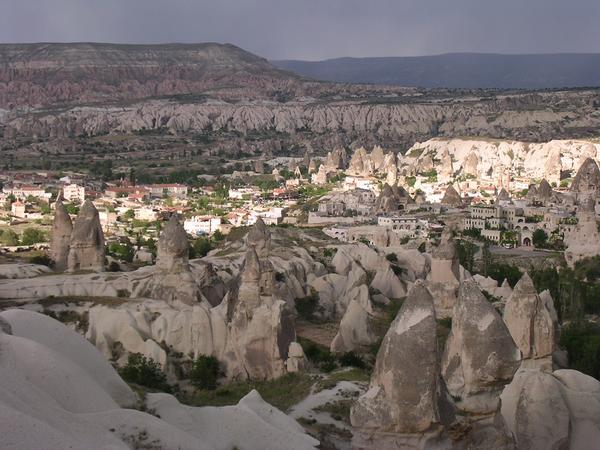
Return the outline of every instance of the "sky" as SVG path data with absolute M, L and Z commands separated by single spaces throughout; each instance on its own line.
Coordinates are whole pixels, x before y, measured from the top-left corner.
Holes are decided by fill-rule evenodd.
M 295 59 L 316 60 L 346 56 L 413 56 L 438 54 L 450 52 L 523 53 L 600 52 L 600 0 L 0 0 L 0 42 L 66 42 L 83 41 L 127 43 L 208 42 L 232 43 L 268 59 Z

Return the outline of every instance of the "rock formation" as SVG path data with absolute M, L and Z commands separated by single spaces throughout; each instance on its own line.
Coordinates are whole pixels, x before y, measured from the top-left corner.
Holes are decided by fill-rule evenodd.
M 268 259 L 271 242 L 271 236 L 263 221 L 259 218 L 246 237 L 247 251 L 237 290 L 230 291 L 223 303 L 227 311 L 227 342 L 224 357 L 229 378 L 269 379 L 276 378 L 286 373 L 289 349 L 296 339 L 294 318 L 285 301 L 276 297 L 274 287 L 275 281 L 273 267 Z M 290 362 L 290 367 L 295 368 L 299 366 L 297 346 L 293 346 L 295 362 Z
M 438 317 L 444 317 L 452 315 L 457 296 L 457 290 L 459 286 L 461 277 L 461 269 L 451 227 L 446 227 L 442 234 L 440 244 L 432 251 L 430 264 L 432 268 L 427 276 L 427 287 L 433 296 Z
M 101 226 L 98 212 L 92 202 L 88 199 L 83 204 L 74 222 L 70 240 L 69 251 L 67 262 L 68 271 L 72 272 L 82 270 L 101 271 L 104 269 L 105 257 L 105 248 L 104 235 Z
M 512 294 L 506 303 L 504 310 L 504 319 L 513 339 L 521 352 L 523 359 L 535 360 L 535 366 L 552 369 L 552 355 L 556 348 L 558 337 L 558 320 L 551 296 L 547 293 L 543 295 L 538 295 L 532 280 L 526 272 L 515 286 Z
M 347 170 L 350 175 L 363 176 L 369 176 L 373 174 L 374 170 L 374 166 L 371 158 L 364 147 L 360 147 L 356 149 L 350 160 L 349 165 Z
M 543 179 L 537 188 L 536 196 L 536 200 L 543 204 L 547 204 L 550 200 L 551 201 L 555 194 L 551 186 L 547 180 Z
M 595 256 L 600 254 L 600 234 L 598 231 L 595 215 L 595 200 L 588 196 L 587 199 L 581 201 L 577 213 L 578 222 L 570 232 L 565 236 L 565 240 L 568 246 L 565 252 L 565 257 L 567 264 L 573 268 L 576 262 L 585 258 Z
M 517 449 L 545 450 L 550 449 L 582 449 L 595 448 L 600 438 L 600 382 L 591 377 L 573 370 L 558 370 L 552 373 L 529 369 L 519 369 L 510 385 L 506 386 L 501 396 L 501 413 L 508 428 L 513 435 Z
M 332 151 L 328 153 L 323 165 L 326 172 L 334 172 L 340 169 L 346 168 L 347 164 L 347 158 L 346 149 L 337 147 Z
M 314 184 L 321 185 L 326 184 L 328 179 L 327 176 L 327 170 L 324 164 L 320 164 L 318 171 L 312 175 L 311 182 Z
M 389 439 L 386 443 L 371 444 L 378 448 L 396 448 L 404 435 L 423 435 L 433 432 L 438 432 L 446 425 L 453 421 L 453 410 L 448 399 L 445 386 L 440 374 L 436 330 L 436 317 L 432 297 L 422 283 L 417 281 L 388 330 L 378 353 L 374 370 L 368 391 L 359 398 L 351 410 L 351 423 L 363 433 L 367 433 L 373 436 L 379 434 L 381 439 Z
M 576 175 L 571 185 L 571 189 L 576 195 L 579 202 L 581 203 L 588 198 L 593 198 L 594 200 L 600 197 L 600 170 L 595 160 L 587 157 L 578 170 Z
M 446 148 L 441 154 L 440 163 L 440 167 L 438 171 L 438 181 L 442 183 L 453 181 L 454 170 L 453 167 L 452 158 L 450 154 Z
M 454 207 L 458 207 L 462 206 L 463 202 L 461 196 L 456 190 L 453 185 L 449 185 L 440 203 L 443 205 Z
M 59 197 L 56 202 L 55 207 L 55 212 L 51 236 L 50 257 L 54 264 L 53 268 L 57 271 L 63 271 L 67 269 L 67 266 L 71 236 L 73 227 L 71 219 L 65 207 Z
M 471 151 L 464 161 L 462 171 L 463 175 L 467 175 L 476 177 L 478 174 L 479 156 L 473 151 Z
M 520 363 L 520 354 L 506 326 L 495 309 L 482 294 L 474 280 L 470 279 L 461 283 L 452 321 L 452 329 L 447 341 L 442 361 L 442 373 L 448 389 L 453 398 L 457 398 L 457 407 L 465 412 L 484 414 L 494 412 L 498 405 L 498 398 L 504 385 L 510 382 Z
M 405 209 L 407 205 L 416 203 L 414 200 L 402 186 L 390 186 L 389 184 L 385 184 L 375 203 L 375 212 L 382 214 L 392 214 Z
M 560 185 L 562 168 L 561 147 L 553 147 L 548 156 L 544 164 L 544 179 L 549 180 L 552 184 L 554 182 L 556 186 Z
M 179 301 L 191 305 L 199 301 L 201 297 L 200 289 L 191 271 L 188 259 L 189 245 L 186 232 L 174 213 L 162 231 L 157 246 L 157 257 L 155 267 L 144 296 L 169 302 Z
M 510 194 L 505 190 L 507 189 L 502 188 L 499 192 L 496 198 L 495 203 L 500 205 L 503 204 L 510 202 Z

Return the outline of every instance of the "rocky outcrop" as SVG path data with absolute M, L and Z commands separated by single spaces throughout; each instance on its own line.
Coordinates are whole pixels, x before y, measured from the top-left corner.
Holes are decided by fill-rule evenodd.
M 334 172 L 340 169 L 345 169 L 347 166 L 347 158 L 346 149 L 337 147 L 332 151 L 328 153 L 326 158 L 322 166 L 324 171 L 327 173 L 330 172 Z
M 460 195 L 456 190 L 453 185 L 449 185 L 445 192 L 440 204 L 452 207 L 459 207 L 463 205 L 462 199 Z
M 268 379 L 276 378 L 286 373 L 289 348 L 296 338 L 294 316 L 286 302 L 277 296 L 273 265 L 268 259 L 271 249 L 271 234 L 260 217 L 246 236 L 246 254 L 243 267 L 236 288 L 230 290 L 219 308 L 225 312 L 227 325 L 226 346 L 222 357 L 225 362 L 228 377 L 233 378 Z M 289 363 L 294 370 L 298 365 L 297 361 Z M 298 359 L 296 347 L 294 358 Z
M 546 179 L 558 186 L 560 182 L 557 178 L 559 168 L 563 178 L 567 176 L 574 176 L 581 165 L 580 155 L 593 154 L 595 158 L 600 145 L 586 140 L 555 140 L 537 143 L 497 139 L 480 139 L 442 138 L 438 137 L 424 142 L 416 142 L 406 153 L 403 158 L 403 163 L 410 166 L 416 164 L 419 159 L 428 154 L 436 161 L 440 161 L 436 166 L 439 181 L 445 153 L 450 153 L 453 161 L 462 161 L 461 165 L 454 164 L 454 177 L 466 178 L 474 176 L 479 178 L 492 177 L 499 186 L 507 187 L 504 181 L 507 173 L 533 179 Z M 557 155 L 560 155 L 560 164 L 557 164 Z M 449 181 L 459 181 L 455 178 Z
M 466 158 L 463 163 L 462 172 L 466 175 L 474 176 L 474 177 L 478 176 L 479 171 L 478 173 L 479 158 L 477 154 L 473 151 L 471 151 Z
M 74 222 L 69 247 L 69 252 L 67 262 L 68 271 L 72 272 L 82 270 L 103 271 L 105 262 L 105 247 L 104 236 L 97 211 L 91 200 L 86 200 L 82 206 Z
M 586 258 L 595 256 L 600 254 L 600 234 L 598 231 L 595 210 L 595 200 L 588 196 L 587 199 L 581 201 L 577 213 L 578 222 L 571 231 L 565 234 L 565 241 L 567 245 L 565 252 L 565 260 L 570 267 L 574 267 L 576 262 Z
M 511 201 L 510 194 L 505 190 L 507 189 L 502 188 L 498 193 L 498 194 L 495 201 L 496 204 L 501 204 L 508 203 Z
M 430 265 L 431 269 L 426 279 L 428 288 L 434 298 L 436 313 L 439 317 L 446 317 L 452 315 L 457 296 L 457 293 L 461 278 L 461 270 L 452 230 L 447 226 L 443 232 L 439 246 L 432 251 Z
M 162 231 L 157 246 L 157 259 L 152 276 L 142 296 L 172 302 L 178 301 L 190 305 L 200 300 L 201 296 L 199 287 L 191 271 L 188 259 L 189 245 L 186 232 L 174 213 Z
M 440 160 L 438 171 L 438 181 L 442 183 L 453 181 L 454 172 L 452 158 L 448 150 L 445 148 L 441 155 Z
M 401 186 L 385 184 L 375 203 L 375 211 L 380 214 L 392 214 L 405 209 L 407 205 L 416 203 L 409 193 Z
M 53 262 L 53 268 L 57 271 L 63 271 L 67 269 L 68 264 L 69 246 L 70 248 L 71 235 L 73 227 L 71 219 L 65 207 L 60 199 L 57 199 L 55 206 L 55 211 L 51 235 L 50 258 Z
M 588 198 L 597 199 L 600 195 L 600 170 L 596 161 L 591 158 L 586 158 L 579 168 L 570 188 L 576 195 L 579 202 L 582 203 Z
M 552 355 L 557 348 L 558 334 L 558 320 L 551 296 L 547 292 L 543 295 L 538 295 L 532 280 L 526 272 L 516 285 L 511 296 L 507 301 L 504 310 L 504 319 L 513 339 L 521 352 L 523 359 L 530 359 L 535 361 L 536 366 L 552 370 Z
M 462 282 L 459 291 L 458 299 L 454 309 L 451 332 L 448 338 L 442 361 L 442 373 L 449 392 L 456 400 L 457 407 L 466 412 L 484 414 L 494 412 L 498 405 L 498 399 L 504 385 L 510 382 L 520 363 L 520 354 L 506 326 L 495 309 L 482 294 L 474 280 L 470 279 Z
M 374 170 L 374 165 L 370 155 L 369 155 L 364 147 L 358 147 L 353 154 L 350 160 L 349 165 L 347 170 L 350 175 L 363 176 L 369 176 L 373 174 Z
M 440 375 L 436 331 L 436 318 L 432 297 L 421 282 L 416 282 L 386 334 L 377 356 L 375 367 L 368 391 L 359 398 L 351 410 L 351 423 L 361 432 L 372 435 L 385 433 L 390 439 L 401 439 L 401 435 L 423 436 L 431 432 L 439 431 L 453 420 L 453 411 L 448 400 L 444 383 Z M 387 446 L 377 446 L 374 448 L 392 448 Z
M 587 449 L 600 439 L 600 383 L 593 378 L 573 370 L 559 370 L 552 373 L 529 369 L 520 369 L 512 381 L 504 390 L 501 396 L 501 413 L 508 428 L 512 434 L 518 449 L 544 450 L 549 449 Z

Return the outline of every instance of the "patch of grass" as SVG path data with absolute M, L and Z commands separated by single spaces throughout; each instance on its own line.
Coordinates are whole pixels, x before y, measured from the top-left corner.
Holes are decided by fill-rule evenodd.
M 270 404 L 285 412 L 292 406 L 298 403 L 308 395 L 314 382 L 312 377 L 305 373 L 291 373 L 274 380 L 264 381 L 238 381 L 219 386 L 214 390 L 202 390 L 194 393 L 189 397 L 181 400 L 193 406 L 224 406 L 237 404 L 242 397 L 249 393 L 252 389 L 256 389 L 264 400 Z
M 316 390 L 317 392 L 322 390 L 334 388 L 339 381 L 362 382 L 370 382 L 370 373 L 364 369 L 352 368 L 354 369 L 337 371 L 327 375 L 326 377 L 320 380 L 317 384 Z

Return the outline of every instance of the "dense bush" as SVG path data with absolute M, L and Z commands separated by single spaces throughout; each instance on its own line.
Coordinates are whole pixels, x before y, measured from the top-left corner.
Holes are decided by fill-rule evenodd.
M 305 355 L 310 362 L 325 372 L 330 372 L 336 368 L 335 356 L 330 352 L 328 348 L 322 345 L 316 343 L 308 339 L 298 337 L 298 341 L 302 347 Z
M 538 248 L 542 248 L 546 245 L 548 238 L 548 237 L 546 233 L 543 229 L 538 229 L 533 232 L 532 239 L 533 245 Z
M 212 356 L 201 355 L 194 360 L 193 366 L 190 375 L 190 380 L 193 386 L 199 389 L 211 390 L 217 388 L 217 382 L 220 371 L 219 361 L 216 357 Z
M 299 317 L 307 321 L 312 322 L 316 320 L 315 313 L 319 305 L 319 296 L 317 292 L 313 291 L 310 296 L 295 299 L 295 306 L 298 313 Z
M 111 243 L 108 247 L 108 254 L 120 260 L 128 262 L 132 262 L 134 255 L 134 249 L 132 244 L 128 241 L 126 242 L 117 242 Z
M 359 355 L 354 352 L 347 352 L 339 356 L 338 360 L 341 366 L 345 366 L 345 367 L 349 366 L 362 369 L 366 367 L 366 363 Z
M 561 346 L 567 350 L 569 357 L 569 367 L 573 369 L 578 370 L 595 378 L 600 380 L 600 326 L 587 322 L 573 322 L 563 328 L 561 335 L 560 342 Z
M 211 242 L 210 242 L 209 238 L 205 237 L 200 237 L 195 239 L 190 246 L 189 251 L 189 259 L 200 258 L 206 256 L 212 248 Z
M 596 266 L 600 259 L 590 258 L 577 263 L 574 270 L 563 266 L 559 271 L 555 268 L 539 269 L 531 269 L 530 274 L 538 291 L 549 290 L 554 300 L 558 315 L 563 320 L 574 320 L 582 318 L 584 314 L 600 314 L 600 281 L 595 278 Z
M 37 228 L 26 228 L 23 232 L 21 237 L 21 241 L 22 245 L 32 245 L 38 243 L 47 241 L 47 236 L 45 232 Z
M 0 230 L 0 244 L 7 246 L 14 246 L 18 245 L 18 235 L 12 230 L 9 229 L 5 230 Z
M 155 361 L 139 353 L 129 354 L 127 364 L 119 370 L 121 377 L 126 381 L 130 383 L 134 383 L 142 386 L 166 392 L 170 392 L 171 388 L 166 381 L 166 377 L 162 370 L 161 366 Z

